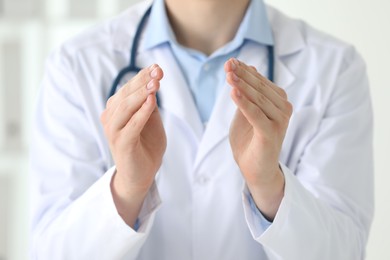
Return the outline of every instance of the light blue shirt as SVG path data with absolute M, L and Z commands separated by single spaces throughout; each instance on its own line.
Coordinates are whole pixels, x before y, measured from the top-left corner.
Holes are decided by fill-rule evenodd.
M 230 57 L 237 57 L 242 47 L 249 41 L 254 42 L 262 46 L 274 45 L 271 28 L 269 24 L 264 3 L 262 0 L 251 0 L 250 4 L 235 36 L 233 40 L 220 48 L 208 56 L 196 50 L 190 49 L 180 45 L 177 41 L 169 22 L 166 12 L 164 0 L 154 0 L 152 9 L 145 35 L 144 45 L 145 50 L 158 47 L 163 44 L 170 44 L 172 52 L 177 61 L 190 88 L 200 116 L 204 124 L 208 122 L 217 96 L 220 90 L 225 84 L 226 81 L 224 69 L 224 64 Z M 257 208 L 250 194 L 247 194 L 253 213 L 259 221 L 258 224 L 261 229 L 267 229 L 271 223 L 267 221 Z
M 208 56 L 196 50 L 190 49 L 180 45 L 177 41 L 168 19 L 165 7 L 164 0 L 155 0 L 150 15 L 148 28 L 158 28 L 158 30 L 146 30 L 144 43 L 145 49 L 153 48 L 165 43 L 169 43 L 172 51 L 182 71 L 187 83 L 190 88 L 201 119 L 205 124 L 209 119 L 217 96 L 220 90 L 225 84 L 225 75 L 223 67 L 224 63 L 231 57 L 236 57 L 246 42 L 251 41 L 263 46 L 268 45 L 273 45 L 273 39 L 264 4 L 262 0 L 252 0 L 248 8 L 241 24 L 233 40 L 220 48 Z

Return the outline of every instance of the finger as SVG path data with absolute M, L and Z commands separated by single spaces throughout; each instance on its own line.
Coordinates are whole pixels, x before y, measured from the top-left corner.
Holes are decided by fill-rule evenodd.
M 287 95 L 284 89 L 283 89 L 278 86 L 273 82 L 266 77 L 265 77 L 262 75 L 256 70 L 249 70 L 249 72 L 253 74 L 255 76 L 260 78 L 264 80 L 264 83 L 273 90 L 280 96 L 285 99 L 287 98 Z M 240 65 L 244 66 L 248 66 L 245 63 L 238 61 Z M 254 67 L 252 66 L 250 66 L 250 67 Z
M 163 76 L 163 72 L 159 66 L 154 64 L 148 68 L 142 70 L 113 96 L 108 100 L 104 118 L 108 121 L 110 121 L 114 113 L 127 97 L 135 93 L 137 96 L 141 97 L 142 101 L 146 100 L 147 95 L 154 94 L 158 91 L 159 87 L 159 80 L 161 80 Z
M 256 129 L 267 129 L 269 120 L 262 110 L 251 102 L 244 96 L 241 93 L 237 88 L 233 88 L 232 87 L 231 96 L 234 102 L 237 106 L 239 110 L 244 116 L 248 121 L 250 125 L 251 125 Z
M 226 62 L 233 65 L 225 66 L 225 68 L 231 69 L 226 71 L 233 71 L 237 68 L 238 69 L 243 69 L 253 76 L 252 80 L 257 78 L 263 82 L 264 86 L 268 86 L 271 89 L 277 94 L 281 97 L 285 99 L 287 98 L 286 92 L 281 88 L 276 85 L 271 81 L 267 78 L 263 76 L 258 72 L 254 66 L 250 66 L 245 64 L 245 63 L 233 58 L 229 60 Z
M 156 94 L 160 87 L 160 82 L 156 79 L 152 79 L 147 84 L 142 87 L 137 89 L 132 93 L 128 95 L 123 97 L 121 96 L 107 109 L 109 110 L 107 113 L 109 118 L 117 111 L 123 111 L 128 110 L 125 108 L 131 106 L 134 104 L 137 110 L 143 101 L 144 102 L 149 94 Z M 125 106 L 121 108 L 120 107 L 120 106 Z M 119 92 L 118 95 L 120 95 Z
M 285 113 L 277 107 L 276 107 L 274 103 L 268 99 L 265 95 L 259 92 L 254 91 L 252 88 L 248 88 L 248 87 L 242 89 L 238 87 L 232 87 L 235 88 L 240 92 L 241 96 L 259 108 L 265 115 L 269 120 L 275 121 L 279 121 L 283 119 Z
M 255 67 L 251 65 L 248 67 L 251 69 L 252 73 L 258 73 L 256 67 Z
M 267 117 L 272 120 L 280 120 L 280 114 L 287 113 L 282 109 L 273 101 L 263 92 L 257 91 L 246 82 L 238 77 L 234 72 L 229 72 L 227 75 L 227 79 L 228 83 L 239 90 L 241 94 L 245 96 L 248 100 L 263 110 Z M 277 102 L 286 102 L 279 97 Z
M 157 106 L 156 97 L 153 95 L 149 95 L 146 100 L 140 108 L 126 125 L 123 129 L 123 130 L 129 138 L 137 138 L 139 137 L 147 122 Z
M 161 68 L 157 64 L 153 64 L 147 68 L 142 69 L 141 71 L 120 88 L 118 92 L 108 100 L 107 105 L 108 108 L 117 106 L 120 102 L 120 101 L 139 89 L 146 86 L 153 79 L 157 80 L 161 80 L 163 76 L 163 72 Z
M 233 59 L 232 63 L 237 65 L 231 73 L 234 73 L 233 79 L 238 77 L 240 80 L 229 82 L 232 84 L 240 88 L 240 90 L 245 92 L 250 91 L 251 95 L 247 97 L 256 97 L 255 92 L 259 92 L 266 96 L 270 101 L 274 103 L 276 107 L 283 111 L 286 109 L 286 99 L 281 97 L 278 93 L 274 91 L 272 87 L 268 83 L 266 78 L 262 77 L 259 73 L 255 72 L 251 67 L 246 65 L 243 63 Z M 255 91 L 252 91 L 246 88 L 251 88 Z M 257 101 L 252 99 L 255 103 Z
M 161 80 L 163 76 L 163 72 L 161 68 L 156 64 L 152 64 L 154 65 L 148 66 L 150 67 L 143 70 L 142 70 L 134 77 L 124 85 L 121 89 L 121 94 L 125 97 L 132 94 L 133 92 L 149 83 L 152 79 L 159 80 Z
M 129 122 L 133 116 L 140 108 L 146 101 L 150 95 L 154 96 L 158 89 L 159 89 L 160 85 L 159 81 L 155 80 L 152 80 L 149 85 L 149 89 L 145 88 L 138 89 L 138 90 L 125 98 L 121 102 L 114 111 L 114 109 L 107 113 L 111 113 L 111 117 L 108 122 L 114 130 L 118 130 L 122 129 Z

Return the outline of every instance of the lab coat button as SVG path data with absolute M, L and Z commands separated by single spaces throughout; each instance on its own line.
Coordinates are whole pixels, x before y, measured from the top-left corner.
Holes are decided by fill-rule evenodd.
M 201 175 L 203 176 L 199 176 L 198 181 L 199 184 L 202 185 L 206 185 L 209 181 L 210 179 L 208 177 Z
M 210 65 L 207 63 L 203 65 L 203 69 L 206 71 L 208 71 L 210 69 Z

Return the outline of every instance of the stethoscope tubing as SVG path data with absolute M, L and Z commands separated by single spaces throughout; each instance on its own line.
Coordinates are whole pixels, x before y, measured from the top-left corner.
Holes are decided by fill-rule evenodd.
M 138 46 L 140 41 L 140 38 L 142 31 L 151 12 L 151 6 L 150 6 L 145 13 L 141 19 L 137 27 L 136 33 L 135 34 L 130 52 L 130 61 L 129 65 L 125 67 L 121 70 L 120 71 L 114 80 L 107 99 L 114 95 L 116 92 L 117 87 L 124 76 L 128 73 L 132 73 L 137 74 L 141 69 L 140 67 L 136 66 L 136 55 L 138 50 Z

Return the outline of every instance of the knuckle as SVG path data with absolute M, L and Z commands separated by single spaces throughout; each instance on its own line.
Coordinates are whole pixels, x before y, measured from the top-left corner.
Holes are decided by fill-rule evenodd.
M 137 129 L 139 125 L 139 120 L 136 119 L 136 118 L 132 118 L 134 119 L 129 122 L 130 124 L 130 129 Z
M 287 99 L 287 94 L 285 90 L 281 88 L 277 87 L 277 90 L 278 92 L 281 96 L 282 97 L 285 99 Z
M 149 70 L 151 69 L 147 68 L 144 68 L 146 69 L 141 70 L 138 74 L 137 76 L 142 83 L 146 83 L 149 79 L 150 80 Z
M 113 104 L 115 95 L 113 96 L 112 96 L 108 99 L 106 103 L 106 107 L 109 107 Z
M 264 93 L 267 93 L 265 92 L 269 91 L 267 83 L 264 82 L 263 79 L 260 79 L 260 81 L 258 85 L 259 92 L 260 91 Z
M 248 111 L 248 112 L 253 114 L 254 112 L 255 114 L 255 107 L 257 106 L 252 105 L 250 101 L 246 100 L 247 101 L 243 101 L 241 104 L 242 108 L 246 111 Z
M 278 127 L 282 130 L 284 130 L 288 128 L 290 117 L 290 115 L 286 114 L 285 115 L 284 113 L 280 115 L 280 119 L 278 123 Z
M 257 95 L 257 100 L 260 105 L 262 105 L 266 104 L 268 100 L 267 99 L 265 95 L 260 93 Z
M 107 138 L 111 141 L 111 140 L 115 135 L 113 127 L 109 124 L 108 124 L 104 126 L 104 131 L 106 134 Z
M 148 69 L 143 69 L 134 77 L 122 88 L 123 90 L 122 96 L 128 96 L 134 94 L 132 93 L 137 93 L 139 89 L 144 89 L 146 88 L 146 84 L 150 81 L 150 77 L 148 73 Z
M 120 96 L 125 97 L 131 94 L 134 90 L 135 81 L 135 77 L 134 77 L 131 79 L 122 86 L 118 91 Z
M 130 92 L 130 82 L 127 83 L 120 88 L 117 94 L 122 97 L 123 97 L 127 96 Z
M 117 109 L 119 113 L 123 113 L 128 111 L 129 107 L 127 100 L 126 98 L 125 100 L 121 101 L 121 102 L 118 107 Z
M 293 106 L 290 102 L 286 100 L 285 103 L 285 109 L 288 116 L 289 117 L 292 115 L 293 111 Z
M 146 91 L 142 89 L 135 92 L 123 99 L 120 103 L 117 108 L 117 112 L 122 113 L 127 113 L 134 112 L 134 111 L 142 102 L 147 96 L 146 93 Z
M 281 123 L 284 128 L 288 126 L 289 122 L 290 116 L 289 116 L 285 114 L 283 114 L 281 118 L 282 118 Z
M 145 88 L 142 88 L 133 93 L 132 98 L 136 100 L 144 100 L 147 96 L 147 92 Z
M 249 110 L 253 116 L 254 115 L 256 117 L 260 117 L 261 113 L 262 115 L 262 110 L 257 106 L 253 105 L 249 105 Z

